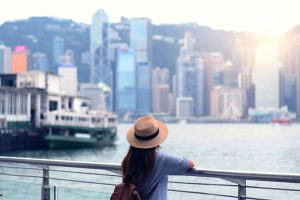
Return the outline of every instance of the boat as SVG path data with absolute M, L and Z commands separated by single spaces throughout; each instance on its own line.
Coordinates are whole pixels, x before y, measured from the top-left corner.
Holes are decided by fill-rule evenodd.
M 263 123 L 282 124 L 290 124 L 292 121 L 296 119 L 296 114 L 288 111 L 288 108 L 285 106 L 279 109 L 273 108 L 269 108 L 249 109 L 249 115 L 250 121 L 258 123 Z
M 274 118 L 273 120 L 272 118 L 272 123 L 280 124 L 285 125 L 290 125 L 292 122 L 293 121 L 289 118 Z
M 44 139 L 48 144 L 49 148 L 54 149 L 84 148 L 101 147 L 113 144 L 116 138 L 117 128 L 117 117 L 114 113 L 106 112 L 93 111 L 89 111 L 85 113 L 78 113 L 70 111 L 53 111 L 46 114 L 43 121 L 42 125 L 40 129 L 44 135 Z

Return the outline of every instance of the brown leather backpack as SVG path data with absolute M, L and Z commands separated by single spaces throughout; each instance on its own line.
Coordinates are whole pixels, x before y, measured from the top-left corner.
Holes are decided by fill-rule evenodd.
M 110 200 L 141 200 L 141 196 L 140 195 L 136 189 L 136 185 L 132 184 L 128 184 L 123 183 L 116 185 L 113 194 L 111 196 Z

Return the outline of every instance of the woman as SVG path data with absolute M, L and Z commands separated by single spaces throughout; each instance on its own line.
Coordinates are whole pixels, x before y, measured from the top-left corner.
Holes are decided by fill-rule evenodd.
M 147 115 L 136 120 L 134 126 L 130 128 L 127 134 L 127 140 L 130 145 L 129 150 L 122 163 L 121 168 L 123 180 L 124 183 L 132 183 L 136 185 L 139 193 L 142 197 L 142 199 L 161 200 L 167 200 L 167 193 L 168 175 L 182 175 L 186 173 L 188 169 L 194 168 L 194 162 L 186 159 L 168 155 L 158 151 L 160 147 L 159 146 L 167 137 L 168 133 L 168 129 L 165 124 L 155 119 L 151 116 Z

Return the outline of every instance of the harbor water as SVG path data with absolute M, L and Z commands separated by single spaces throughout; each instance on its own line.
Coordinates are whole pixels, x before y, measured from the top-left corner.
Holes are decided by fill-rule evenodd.
M 229 170 L 250 171 L 282 173 L 300 173 L 300 124 L 286 125 L 282 126 L 267 124 L 169 124 L 169 136 L 165 142 L 161 145 L 161 151 L 175 155 L 189 158 L 195 161 L 197 168 L 203 168 Z M 95 149 L 57 150 L 30 151 L 9 153 L 3 154 L 7 156 L 13 156 L 54 159 L 97 162 L 108 163 L 120 163 L 129 148 L 126 139 L 126 132 L 131 125 L 129 124 L 120 124 L 118 127 L 118 139 L 113 146 Z M 88 199 L 99 199 L 100 192 L 104 195 L 102 199 L 107 199 L 113 188 L 110 186 L 94 186 L 75 183 L 71 184 L 65 182 L 53 181 L 49 183 L 58 187 L 58 196 L 63 197 L 57 199 L 80 199 L 84 198 L 82 191 L 87 191 Z M 300 199 L 300 193 L 272 193 L 270 197 L 268 192 L 258 192 L 261 198 L 267 196 L 271 198 L 280 199 Z M 2 176 L 0 174 L 0 181 L 6 180 L 6 188 L 1 184 L 0 189 L 9 191 L 9 185 L 16 187 L 16 181 L 21 179 Z M 221 182 L 216 179 L 205 180 L 202 178 L 170 177 L 171 180 L 187 180 L 197 182 L 209 181 L 210 182 Z M 27 187 L 26 192 L 35 191 L 40 192 L 40 187 L 37 182 L 29 184 L 22 183 L 18 188 Z M 92 176 L 94 177 L 87 177 L 88 180 L 97 180 L 103 182 L 119 183 L 121 178 L 103 178 Z M 219 199 L 215 197 L 191 195 L 188 199 Z M 219 188 L 210 190 L 219 193 L 234 192 L 237 190 Z M 203 186 L 195 189 L 194 186 L 185 186 L 187 190 L 195 190 L 206 191 L 211 189 Z M 181 199 L 180 194 L 175 194 L 175 192 L 169 192 L 170 199 Z M 16 194 L 11 191 L 12 195 L 2 199 L 12 199 L 17 198 Z M 82 179 L 79 175 L 73 174 L 72 178 Z M 176 188 L 181 187 L 170 184 L 168 188 Z M 290 187 L 300 189 L 299 185 L 294 184 Z M 30 199 L 40 199 L 37 193 L 35 198 L 27 198 Z M 247 194 L 251 194 L 251 190 L 247 190 Z M 23 177 L 22 181 L 28 182 Z M 61 177 L 66 174 L 57 175 Z M 70 197 L 71 193 L 75 196 Z M 257 193 L 251 196 L 257 196 Z

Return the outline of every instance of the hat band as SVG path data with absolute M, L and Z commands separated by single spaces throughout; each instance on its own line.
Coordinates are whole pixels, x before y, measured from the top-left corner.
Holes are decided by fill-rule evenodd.
M 153 139 L 158 136 L 159 132 L 159 127 L 156 132 L 148 136 L 140 136 L 135 133 L 134 136 L 135 134 L 136 139 L 144 141 L 147 141 Z

